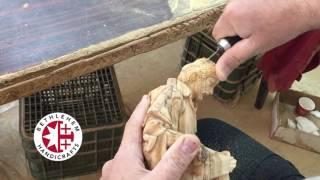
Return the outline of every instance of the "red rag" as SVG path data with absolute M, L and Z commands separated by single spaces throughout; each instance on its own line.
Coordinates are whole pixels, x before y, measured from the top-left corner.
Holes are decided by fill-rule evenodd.
M 286 43 L 266 53 L 258 64 L 257 66 L 262 72 L 262 76 L 267 82 L 269 91 L 284 91 L 289 89 L 295 80 L 300 80 L 302 73 L 309 71 L 317 67 L 320 63 L 320 30 L 314 30 L 305 33 Z

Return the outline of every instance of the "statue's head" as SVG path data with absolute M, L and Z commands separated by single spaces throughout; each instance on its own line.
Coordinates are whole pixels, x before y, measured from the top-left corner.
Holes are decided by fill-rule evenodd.
M 196 100 L 201 100 L 203 97 L 203 95 L 210 95 L 213 93 L 213 89 L 219 81 L 216 75 L 215 67 L 215 63 L 214 63 L 208 59 L 204 58 L 201 58 L 192 63 L 185 65 L 182 69 L 177 79 L 183 82 L 188 86 L 189 86 L 193 93 L 194 98 L 198 99 Z

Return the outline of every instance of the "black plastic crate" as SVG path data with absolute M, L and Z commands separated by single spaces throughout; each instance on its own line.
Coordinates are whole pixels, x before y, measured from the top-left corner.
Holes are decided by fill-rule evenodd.
M 113 66 L 111 66 L 66 82 L 46 90 L 41 91 L 30 96 L 20 100 L 20 132 L 22 139 L 22 143 L 31 173 L 37 179 L 53 179 L 87 174 L 100 169 L 105 162 L 113 158 L 120 144 L 124 128 L 124 124 L 127 119 L 124 109 L 116 77 Z M 75 118 L 81 126 L 83 135 L 83 141 L 81 147 L 76 155 L 66 161 L 60 162 L 51 161 L 41 156 L 36 149 L 33 140 L 33 132 L 38 121 L 44 116 L 54 112 L 61 112 L 69 114 Z
M 216 88 L 214 90 L 214 96 L 218 99 L 223 102 L 234 102 L 240 98 L 240 96 L 244 95 L 261 77 L 261 74 L 256 72 L 257 70 L 252 72 L 251 76 L 246 77 L 241 83 L 235 84 L 230 84 L 226 82 L 222 82 L 218 84 Z
M 242 95 L 259 80 L 261 76 L 261 72 L 256 68 L 256 64 L 259 59 L 255 57 L 249 60 L 242 64 L 231 73 L 226 81 L 220 83 L 215 87 L 214 92 L 214 96 L 221 101 L 226 102 L 233 102 L 239 99 L 240 96 Z M 194 61 L 199 58 L 208 57 L 214 53 L 217 49 L 217 43 L 210 35 L 209 31 L 205 30 L 195 34 L 187 38 L 182 58 L 181 63 L 181 67 L 185 65 Z M 216 63 L 219 57 L 215 56 L 211 59 Z

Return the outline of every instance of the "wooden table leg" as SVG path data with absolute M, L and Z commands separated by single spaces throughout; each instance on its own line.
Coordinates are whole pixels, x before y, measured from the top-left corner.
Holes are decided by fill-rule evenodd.
M 255 106 L 258 109 L 262 109 L 263 106 L 267 97 L 268 93 L 268 87 L 267 83 L 264 79 L 263 77 L 262 77 L 259 88 L 256 99 Z

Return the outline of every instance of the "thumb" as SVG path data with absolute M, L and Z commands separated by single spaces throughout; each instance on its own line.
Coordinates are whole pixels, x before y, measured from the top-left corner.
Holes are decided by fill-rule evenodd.
M 200 147 L 200 142 L 196 136 L 192 135 L 184 135 L 178 139 L 168 150 L 161 160 L 151 173 L 155 173 L 153 177 L 157 177 L 160 179 L 171 180 L 175 180 L 180 179 L 184 172 L 195 157 Z
M 256 49 L 251 39 L 250 38 L 248 39 L 244 39 L 235 44 L 235 45 L 226 51 L 219 59 L 216 65 L 216 70 L 219 80 L 224 81 L 225 81 L 232 71 L 240 65 L 251 57 L 255 55 Z

